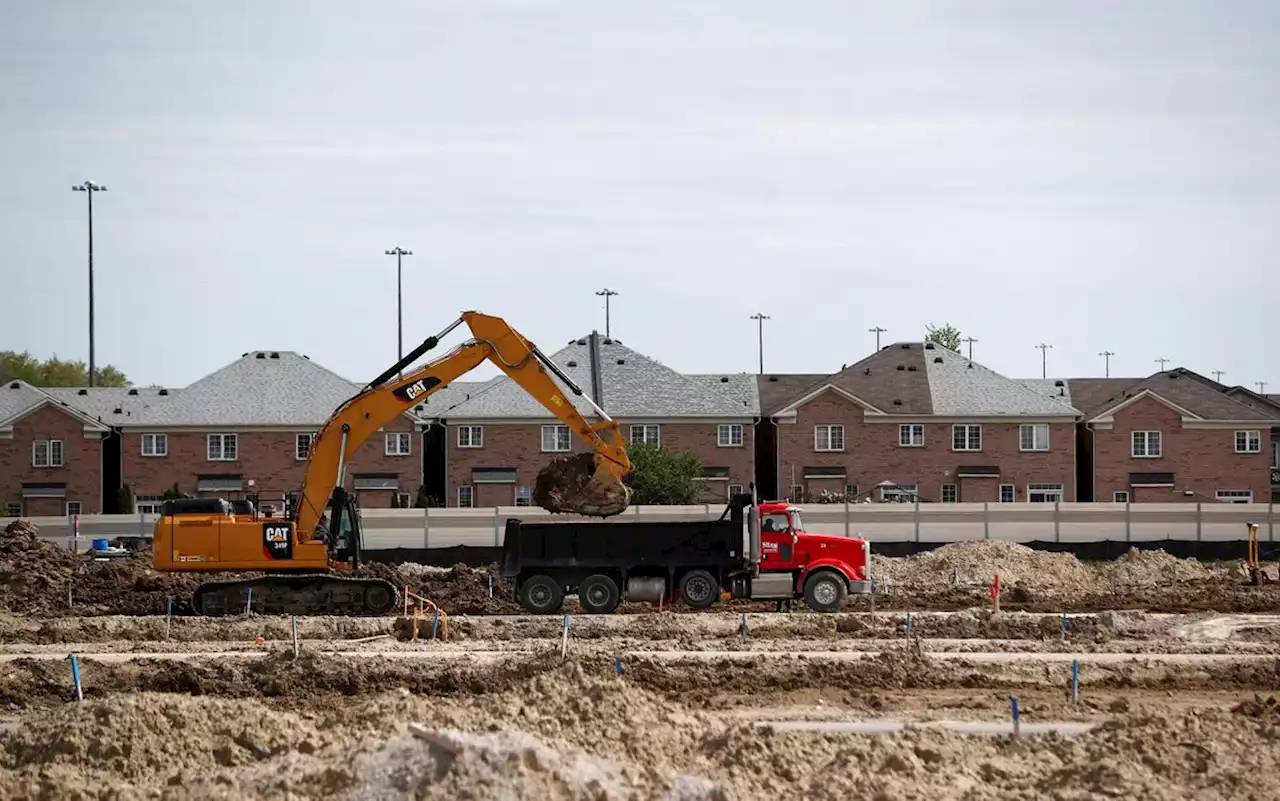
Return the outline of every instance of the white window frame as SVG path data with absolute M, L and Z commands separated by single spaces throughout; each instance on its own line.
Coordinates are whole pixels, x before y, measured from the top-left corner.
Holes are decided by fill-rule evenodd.
M 952 424 L 951 449 L 956 452 L 980 452 L 982 448 L 982 433 L 980 424 Z M 957 447 L 958 436 L 963 438 L 964 447 Z M 977 444 L 973 447 L 975 431 Z
M 958 485 L 953 483 L 946 483 L 941 486 L 940 502 L 945 503 L 958 503 Z M 950 490 L 951 499 L 948 499 L 948 490 Z
M 743 447 L 744 443 L 744 428 L 743 424 L 719 424 L 717 428 L 717 447 Z
M 1272 451 L 1271 462 L 1271 467 L 1274 469 L 1280 469 L 1280 440 L 1273 440 L 1271 447 Z
M 846 484 L 844 488 L 845 497 L 851 502 L 858 496 L 858 484 Z
M 1113 494 L 1113 503 L 1129 503 L 1129 498 L 1130 496 L 1129 491 L 1115 491 Z
M 660 426 L 657 424 L 631 424 L 629 432 L 629 441 L 633 443 L 638 441 L 642 441 L 654 447 L 661 447 L 661 441 Z
M 914 484 L 903 484 L 890 487 L 881 488 L 881 496 L 884 502 L 913 503 L 918 499 L 918 485 Z
M 1003 503 L 1011 503 L 1016 502 L 1016 485 L 1012 484 L 1000 484 L 998 490 L 998 502 Z M 1008 491 L 1009 500 L 1005 500 L 1006 488 Z
M 805 485 L 791 485 L 789 489 L 788 500 L 796 498 L 803 498 L 807 493 Z M 791 500 L 792 503 L 797 503 L 798 501 Z
M 58 468 L 64 466 L 65 458 L 65 448 L 62 440 L 55 439 L 35 440 L 32 444 L 32 466 L 38 468 Z M 40 458 L 40 445 L 44 445 L 44 459 Z
M 1255 454 L 1261 452 L 1261 443 L 1262 439 L 1260 430 L 1238 430 L 1234 432 L 1235 434 L 1235 452 L 1238 454 Z
M 819 424 L 814 426 L 814 451 L 819 452 L 841 452 L 845 450 L 844 424 Z M 822 445 L 824 433 L 826 440 L 826 445 Z M 837 447 L 834 441 L 838 438 L 839 442 Z
M 316 433 L 295 433 L 295 460 L 304 461 L 309 457 L 311 447 L 314 441 Z M 303 446 L 304 441 L 307 444 Z
M 484 438 L 482 425 L 459 425 L 457 429 L 456 442 L 456 446 L 461 449 L 474 449 L 483 447 Z
M 518 507 L 528 507 L 532 506 L 531 488 L 526 485 L 516 485 L 514 492 L 514 505 Z
M 1252 490 L 1215 490 L 1215 497 L 1219 502 L 1239 504 L 1249 504 L 1253 503 L 1253 495 Z
M 396 498 L 399 502 L 399 508 L 412 508 L 413 497 L 411 493 L 405 492 L 396 492 Z
M 1162 458 L 1163 452 L 1163 438 L 1160 430 L 1136 430 L 1131 433 L 1131 457 L 1149 459 Z M 1142 453 L 1139 453 L 1139 442 L 1142 442 Z M 1151 446 L 1155 442 L 1154 454 Z
M 234 433 L 211 433 L 206 435 L 206 461 L 236 461 L 238 457 L 238 435 Z M 218 445 L 215 452 L 214 444 L 216 441 Z M 227 447 L 230 442 L 230 448 Z
M 22 516 L 22 503 L 10 502 L 6 504 L 6 512 L 11 517 L 18 517 Z
M 66 516 L 77 515 L 83 516 L 83 504 L 79 501 L 65 501 Z
M 163 496 L 159 494 L 142 494 L 135 497 L 134 502 L 135 512 L 142 514 L 152 514 L 159 515 L 163 507 Z
M 567 425 L 559 424 L 541 425 L 540 438 L 541 451 L 545 453 L 553 453 L 568 452 L 572 450 L 572 433 Z
M 899 426 L 899 447 L 923 447 L 925 443 L 924 440 L 924 424 L 903 424 Z
M 1045 503 L 1062 502 L 1064 498 L 1065 490 L 1064 484 L 1058 483 L 1028 483 L 1026 490 L 1027 503 Z M 1056 495 L 1056 498 L 1033 500 L 1032 497 L 1033 493 L 1041 495 Z
M 167 456 L 167 434 L 163 433 L 142 433 L 140 439 L 140 454 L 144 457 L 163 457 Z
M 727 485 L 727 490 L 726 495 L 727 499 L 732 499 L 735 494 L 742 494 L 746 491 L 744 485 L 731 483 Z
M 412 455 L 412 434 L 409 432 L 387 432 L 384 438 L 384 452 L 386 456 L 408 456 Z
M 471 485 L 458 485 L 456 493 L 457 504 L 458 508 L 474 508 L 474 487 Z
M 1050 426 L 1046 423 L 1033 423 L 1031 424 L 1021 424 L 1019 431 L 1019 450 L 1023 452 L 1046 452 L 1050 450 Z M 1030 447 L 1027 447 L 1028 433 L 1030 434 Z M 1044 435 L 1041 441 L 1040 434 Z

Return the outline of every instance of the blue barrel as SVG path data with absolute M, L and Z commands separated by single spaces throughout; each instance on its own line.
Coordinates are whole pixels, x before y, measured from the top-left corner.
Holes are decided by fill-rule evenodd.
M 96 551 L 105 551 L 109 549 L 109 538 L 94 538 L 92 542 L 92 549 Z

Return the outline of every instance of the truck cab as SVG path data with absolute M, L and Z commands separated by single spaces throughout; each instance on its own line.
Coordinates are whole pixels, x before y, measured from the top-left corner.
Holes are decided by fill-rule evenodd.
M 792 588 L 804 594 L 813 576 L 815 591 L 821 597 L 808 600 L 811 606 L 827 606 L 836 602 L 826 587 L 818 587 L 822 582 L 815 578 L 824 572 L 841 575 L 849 592 L 864 593 L 870 590 L 870 545 L 865 539 L 831 535 L 812 534 L 805 531 L 800 507 L 782 501 L 762 501 L 757 504 L 760 527 L 761 552 L 758 567 L 759 575 L 753 583 L 761 586 L 787 575 Z

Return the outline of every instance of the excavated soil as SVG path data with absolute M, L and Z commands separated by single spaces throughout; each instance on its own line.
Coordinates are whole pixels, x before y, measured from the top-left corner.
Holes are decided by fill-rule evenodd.
M 1089 715 L 1096 727 L 1080 736 L 975 736 L 933 727 L 913 727 L 891 735 L 790 731 L 708 710 L 701 699 L 653 685 L 652 675 L 603 675 L 571 661 L 475 694 L 436 695 L 413 687 L 289 709 L 255 696 L 219 698 L 147 692 L 106 696 L 24 712 L 0 747 L 0 795 L 6 798 L 157 799 L 621 799 L 642 798 L 717 801 L 790 797 L 821 799 L 1089 799 L 1101 797 L 1164 799 L 1199 798 L 1271 799 L 1280 765 L 1280 717 L 1262 696 L 1215 707 L 1178 708 L 1123 699 Z M 909 657 L 885 656 L 872 663 L 895 683 L 928 670 Z M 668 680 L 710 686 L 719 676 L 701 679 L 693 670 Z
M 596 455 L 590 452 L 555 458 L 537 474 L 531 498 L 535 504 L 553 513 L 566 513 L 596 516 L 611 516 L 625 510 L 630 500 L 630 488 L 618 481 L 596 481 Z

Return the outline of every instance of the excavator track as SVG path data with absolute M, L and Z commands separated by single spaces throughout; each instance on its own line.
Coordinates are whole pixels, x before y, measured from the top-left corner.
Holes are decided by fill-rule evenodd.
M 324 615 L 385 615 L 394 609 L 399 599 L 397 587 L 386 579 L 348 577 L 317 573 L 311 574 L 268 575 L 252 579 L 207 581 L 198 586 L 192 597 L 192 610 L 203 616 L 220 616 L 244 614 L 247 608 L 258 614 Z

